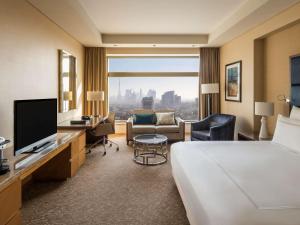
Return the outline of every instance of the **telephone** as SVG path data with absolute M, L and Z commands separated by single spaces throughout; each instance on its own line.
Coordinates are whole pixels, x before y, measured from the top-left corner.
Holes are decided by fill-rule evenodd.
M 80 118 L 83 120 L 90 120 L 91 119 L 90 116 L 86 116 L 84 115 Z
M 4 137 L 0 137 L 0 147 L 10 142 L 10 140 L 6 140 Z

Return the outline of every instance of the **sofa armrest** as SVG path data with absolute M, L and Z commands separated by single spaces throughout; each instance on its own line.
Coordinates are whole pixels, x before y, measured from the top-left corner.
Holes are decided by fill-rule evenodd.
M 126 122 L 126 134 L 127 144 L 128 142 L 128 141 L 132 140 L 133 136 L 133 117 L 129 117 L 127 121 Z
M 185 124 L 184 120 L 179 117 L 177 117 L 175 118 L 176 124 L 177 125 L 180 127 L 183 127 Z
M 181 139 L 184 140 L 185 136 L 185 121 L 180 118 L 181 117 L 176 117 L 175 120 L 178 127 L 179 125 L 179 131 Z
M 130 125 L 131 124 L 132 126 L 133 122 L 133 117 L 129 117 L 127 121 L 126 122 L 127 125 Z

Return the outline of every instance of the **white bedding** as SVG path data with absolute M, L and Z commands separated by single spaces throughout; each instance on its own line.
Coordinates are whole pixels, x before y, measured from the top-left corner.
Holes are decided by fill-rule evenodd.
M 171 145 L 171 160 L 173 175 L 187 212 L 188 219 L 192 225 L 286 225 L 300 225 L 300 154 L 292 151 L 281 145 L 270 142 L 182 142 Z

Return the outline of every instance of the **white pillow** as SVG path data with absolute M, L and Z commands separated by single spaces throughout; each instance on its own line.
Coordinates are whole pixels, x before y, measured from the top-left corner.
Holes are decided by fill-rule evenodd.
M 294 105 L 291 111 L 290 116 L 291 119 L 300 120 L 300 108 L 295 106 Z
M 175 113 L 173 112 L 163 112 L 161 113 L 156 113 L 157 122 L 156 125 L 174 125 L 176 124 L 175 119 Z
M 279 144 L 283 145 L 291 149 L 300 153 L 300 121 L 298 120 L 291 119 L 287 117 L 285 117 L 279 114 L 277 120 L 277 122 L 275 132 L 272 141 Z

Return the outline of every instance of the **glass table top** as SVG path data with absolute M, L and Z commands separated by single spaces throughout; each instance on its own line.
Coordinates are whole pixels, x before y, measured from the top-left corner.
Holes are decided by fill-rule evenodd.
M 133 138 L 134 141 L 139 143 L 148 144 L 159 144 L 167 141 L 167 137 L 163 135 L 157 134 L 141 134 L 143 135 L 138 135 Z

